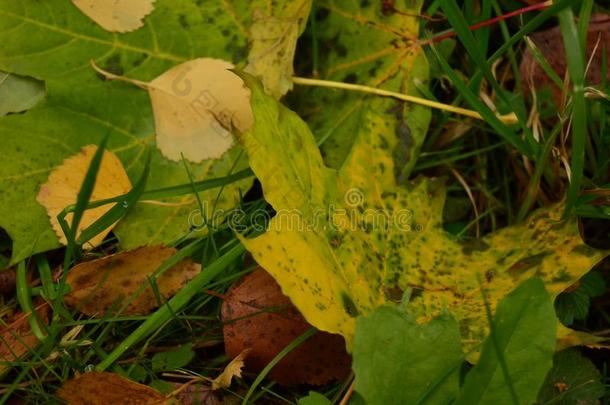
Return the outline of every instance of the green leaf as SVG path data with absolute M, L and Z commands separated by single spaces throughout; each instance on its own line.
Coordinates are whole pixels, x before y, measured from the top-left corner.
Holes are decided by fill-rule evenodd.
M 315 31 L 310 32 L 311 40 L 319 43 L 319 53 L 311 56 L 318 61 L 318 78 L 364 85 L 419 96 L 417 85 L 428 86 L 428 63 L 422 48 L 415 42 L 418 36 L 421 0 L 404 2 L 328 0 L 316 1 Z M 414 166 L 430 120 L 430 112 L 428 108 L 391 99 L 334 89 L 305 87 L 297 89 L 300 105 L 299 111 L 306 119 L 322 146 L 325 162 L 331 167 L 338 169 L 343 165 L 354 142 L 363 133 L 374 130 L 378 132 L 380 137 L 387 139 L 387 146 L 393 153 L 395 176 L 405 181 Z
M 367 404 L 447 404 L 457 394 L 459 387 L 459 372 L 463 357 L 458 322 L 447 313 L 424 324 L 418 324 L 413 316 L 403 312 L 394 307 L 383 306 L 379 308 L 367 317 L 360 317 L 357 321 L 353 358 L 353 366 L 355 374 L 355 390 L 365 398 Z
M 158 0 L 144 27 L 127 35 L 106 32 L 77 9 L 69 0 L 48 0 L 43 8 L 37 0 L 18 1 L 0 0 L 0 70 L 46 81 L 47 93 L 46 100 L 25 114 L 7 116 L 0 119 L 0 140 L 3 146 L 3 158 L 0 164 L 0 225 L 13 239 L 13 263 L 35 253 L 58 247 L 58 242 L 44 210 L 35 200 L 38 189 L 53 168 L 88 144 L 98 144 L 103 135 L 110 133 L 108 148 L 121 159 L 130 178 L 135 181 L 143 169 L 147 145 L 153 150 L 147 190 L 191 183 L 182 163 L 167 161 L 154 147 L 154 127 L 149 98 L 145 91 L 125 83 L 106 81 L 92 70 L 90 61 L 113 73 L 144 81 L 152 79 L 179 63 L 198 57 L 222 58 L 243 67 L 247 53 L 247 35 L 253 9 L 258 8 L 271 12 L 266 1 L 197 2 L 186 0 Z M 139 202 L 114 230 L 123 248 L 156 243 L 170 243 L 190 232 L 189 216 L 198 207 L 192 194 L 149 202 Z M 208 160 L 193 167 L 193 181 L 221 177 L 245 168 L 247 163 L 237 145 L 218 160 Z M 219 188 L 199 193 L 208 217 L 216 211 L 233 208 L 250 183 L 247 179 L 223 187 L 219 196 Z
M 539 278 L 532 278 L 523 283 L 499 302 L 492 323 L 492 333 L 484 342 L 479 361 L 467 375 L 456 405 L 491 404 L 512 404 L 517 399 L 517 404 L 528 404 L 533 403 L 549 369 L 551 368 L 556 339 L 556 320 L 550 296 Z
M 44 98 L 45 94 L 44 83 L 29 77 L 25 77 L 0 71 L 0 116 L 25 111 L 33 107 Z
M 541 404 L 570 405 L 574 404 L 585 405 L 594 405 L 599 403 L 598 399 L 604 395 L 605 389 L 601 381 L 601 376 L 598 370 L 589 359 L 581 355 L 577 349 L 568 349 L 555 354 L 552 368 L 548 374 L 539 394 L 537 403 Z
M 332 404 L 330 400 L 328 398 L 321 394 L 313 391 L 310 391 L 308 396 L 306 397 L 300 398 L 298 402 L 298 405 L 330 405 Z
M 192 349 L 192 344 L 185 344 L 175 349 L 163 352 L 157 353 L 153 356 L 151 362 L 152 370 L 156 372 L 174 370 L 185 366 L 195 357 L 195 353 Z
M 584 245 L 575 221 L 561 222 L 563 206 L 559 204 L 534 212 L 524 223 L 499 230 L 475 241 L 458 240 L 443 229 L 442 219 L 445 191 L 440 180 L 419 179 L 403 187 L 396 184 L 391 151 L 380 139 L 378 129 L 390 124 L 375 121 L 370 131 L 358 133 L 348 159 L 339 171 L 326 167 L 314 138 L 306 124 L 295 114 L 264 93 L 259 85 L 250 77 L 244 77 L 251 90 L 255 121 L 251 130 L 238 136 L 248 155 L 251 167 L 261 183 L 265 198 L 277 212 L 264 234 L 250 239 L 240 238 L 256 261 L 274 277 L 308 321 L 319 329 L 344 335 L 349 348 L 353 340 L 356 316 L 369 313 L 383 304 L 399 300 L 409 287 L 415 290 L 409 307 L 420 322 L 431 320 L 447 308 L 459 322 L 466 351 L 474 348 L 486 337 L 488 324 L 479 279 L 488 293 L 492 306 L 523 281 L 536 275 L 541 277 L 553 297 L 574 283 L 608 253 Z M 392 145 L 397 138 L 387 138 L 387 144 Z

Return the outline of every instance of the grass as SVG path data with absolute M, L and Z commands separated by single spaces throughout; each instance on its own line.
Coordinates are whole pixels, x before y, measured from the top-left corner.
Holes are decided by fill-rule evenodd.
M 583 50 L 591 14 L 605 9 L 592 1 L 558 0 L 545 9 L 511 18 L 472 32 L 472 26 L 524 6 L 518 1 L 479 0 L 476 7 L 463 8 L 451 0 L 425 1 L 425 14 L 439 18 L 428 22 L 421 32 L 429 37 L 428 56 L 436 59 L 440 68 L 429 87 L 430 96 L 444 104 L 472 109 L 485 119 L 480 122 L 435 109 L 429 133 L 413 175 L 446 176 L 449 193 L 445 215 L 447 229 L 462 237 L 472 237 L 521 221 L 535 208 L 567 198 L 566 214 L 593 218 L 601 226 L 608 226 L 610 209 L 601 203 L 608 194 L 608 174 L 610 142 L 606 99 L 586 98 L 586 58 Z M 200 348 L 195 359 L 182 370 L 185 375 L 214 378 L 226 362 L 219 317 L 220 296 L 254 266 L 244 266 L 245 251 L 226 223 L 195 239 L 188 233 L 175 242 L 178 253 L 161 266 L 149 283 L 154 286 L 156 277 L 186 256 L 205 263 L 205 270 L 157 311 L 142 317 L 115 315 L 92 320 L 66 308 L 60 299 L 65 292 L 65 270 L 58 284 L 53 281 L 53 269 L 62 264 L 66 270 L 83 256 L 79 246 L 128 213 L 140 201 L 177 197 L 217 188 L 220 194 L 225 185 L 254 176 L 249 169 L 220 178 L 182 184 L 158 190 L 147 190 L 148 163 L 130 193 L 103 201 L 89 201 L 104 147 L 105 137 L 92 163 L 75 204 L 60 214 L 69 245 L 64 251 L 38 255 L 17 266 L 17 294 L 4 305 L 32 313 L 41 297 L 50 301 L 53 315 L 48 326 L 33 317 L 29 320 L 33 331 L 42 341 L 24 360 L 16 361 L 0 385 L 0 404 L 16 394 L 31 403 L 53 403 L 55 389 L 76 371 L 109 370 L 149 384 L 160 381 L 160 374 L 152 371 L 151 356 L 188 343 Z M 524 48 L 528 45 L 540 66 L 549 74 L 552 67 L 537 47 L 524 39 L 536 30 L 559 24 L 566 53 L 569 76 L 549 75 L 551 81 L 568 87 L 569 102 L 538 118 L 541 138 L 537 139 L 527 121 L 533 108 L 545 109 L 524 95 L 518 64 Z M 259 375 L 248 375 L 225 393 L 245 403 L 293 403 L 308 392 L 303 388 L 281 388 L 264 378 L 278 360 L 312 334 L 308 331 L 278 355 Z M 314 52 L 302 57 L 311 59 L 311 65 L 299 66 L 299 76 L 315 76 L 322 47 L 316 37 L 315 18 L 299 45 Z M 575 323 L 577 327 L 601 330 L 610 328 L 607 303 L 594 301 L 587 319 Z M 75 231 L 85 209 L 112 203 L 108 213 L 86 229 L 78 239 Z M 338 404 L 343 399 L 352 377 L 317 389 Z M 481 84 L 503 114 L 514 112 L 520 119 L 516 125 L 505 124 L 480 97 Z M 434 41 L 435 34 L 452 30 L 457 36 L 456 48 L 449 56 L 440 51 L 440 44 Z M 242 202 L 246 215 L 265 204 L 260 191 L 254 191 Z M 103 255 L 116 250 L 116 241 L 110 238 L 99 251 Z M 40 286 L 32 287 L 28 276 L 34 267 L 39 274 Z M 593 360 L 605 371 L 609 359 L 605 355 Z M 121 305 L 123 309 L 148 286 L 143 286 Z M 608 93 L 605 77 L 598 89 Z M 469 190 L 451 174 L 459 173 Z M 74 216 L 70 225 L 64 218 L 69 212 Z M 610 402 L 610 389 L 603 401 Z M 218 295 L 201 293 L 208 290 Z M 494 64 L 501 59 L 508 63 Z

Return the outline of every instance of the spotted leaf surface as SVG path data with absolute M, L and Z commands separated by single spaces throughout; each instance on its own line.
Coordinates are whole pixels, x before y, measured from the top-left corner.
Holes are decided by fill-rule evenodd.
M 319 45 L 317 73 L 313 72 L 314 66 L 304 65 L 301 74 L 309 76 L 315 73 L 322 79 L 353 83 L 421 96 L 417 90 L 417 85 L 426 85 L 428 78 L 428 64 L 422 49 L 418 44 L 420 0 L 378 1 L 325 0 L 316 2 L 316 39 Z M 355 140 L 359 135 L 370 131 L 375 122 L 385 121 L 385 126 L 376 126 L 376 130 L 387 140 L 397 138 L 391 146 L 397 176 L 402 182 L 406 179 L 414 164 L 425 135 L 429 119 L 428 110 L 420 106 L 353 92 L 338 91 L 333 89 L 306 87 L 298 88 L 300 114 L 304 116 L 318 139 L 325 139 L 322 149 L 326 164 L 337 169 L 343 165 Z
M 294 113 L 264 94 L 260 86 L 247 77 L 247 82 L 252 89 L 252 102 L 255 120 L 253 129 L 239 136 L 252 168 L 262 184 L 266 199 L 277 212 L 265 233 L 255 238 L 242 240 L 259 264 L 272 275 L 310 323 L 322 330 L 343 335 L 350 347 L 353 338 L 356 318 L 387 302 L 400 301 L 408 288 L 412 289 L 410 308 L 419 321 L 430 320 L 447 307 L 459 321 L 462 337 L 467 351 L 483 339 L 487 331 L 487 322 L 480 287 L 480 282 L 488 293 L 492 309 L 499 300 L 522 281 L 535 275 L 541 278 L 553 297 L 576 281 L 608 253 L 588 247 L 582 242 L 575 221 L 561 222 L 562 204 L 537 211 L 520 225 L 506 228 L 475 241 L 459 241 L 442 229 L 442 211 L 446 192 L 441 181 L 430 179 L 419 179 L 403 187 L 396 184 L 391 151 L 376 135 L 379 127 L 391 124 L 372 120 L 369 133 L 359 134 L 342 170 L 336 171 L 325 166 L 312 134 L 305 123 Z

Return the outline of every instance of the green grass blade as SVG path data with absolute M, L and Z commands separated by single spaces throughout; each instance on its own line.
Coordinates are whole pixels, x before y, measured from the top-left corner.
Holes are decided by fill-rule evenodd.
M 105 214 L 89 226 L 82 231 L 77 241 L 78 244 L 83 244 L 89 240 L 110 227 L 128 213 L 142 195 L 147 182 L 150 170 L 150 151 L 149 151 L 142 174 L 132 189 Z
M 187 304 L 194 295 L 198 293 L 212 280 L 218 275 L 234 260 L 243 254 L 245 250 L 242 245 L 234 241 L 226 253 L 208 266 L 205 270 L 201 272 L 194 278 L 181 290 L 164 305 L 151 315 L 131 334 L 122 342 L 100 363 L 95 368 L 96 371 L 103 371 L 111 365 L 126 351 L 134 345 L 148 336 L 164 323 L 171 319 L 173 313 L 177 312 Z
M 585 150 L 588 129 L 587 124 L 587 116 L 584 91 L 585 73 L 585 63 L 583 50 L 581 49 L 578 31 L 574 20 L 574 16 L 571 9 L 564 9 L 559 14 L 559 19 L 560 27 L 563 38 L 568 68 L 573 87 L 571 123 L 571 135 L 572 141 L 571 162 L 570 171 L 571 169 L 570 185 L 567 194 L 565 216 L 569 215 L 574 207 L 579 193 L 584 170 Z

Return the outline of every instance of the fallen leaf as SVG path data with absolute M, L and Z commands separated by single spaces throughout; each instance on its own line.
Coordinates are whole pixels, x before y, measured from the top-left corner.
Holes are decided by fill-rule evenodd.
M 86 15 L 106 30 L 112 32 L 128 32 L 136 30 L 144 25 L 143 19 L 154 10 L 154 0 L 72 0 L 73 4 Z
M 26 77 L 0 71 L 0 117 L 12 113 L 17 113 L 25 111 L 33 107 L 45 97 L 45 90 L 44 83 L 31 77 Z
M 244 367 L 244 360 L 248 353 L 250 349 L 245 349 L 230 362 L 225 368 L 221 374 L 212 381 L 212 389 L 217 390 L 223 388 L 229 388 L 231 384 L 233 377 L 241 377 L 242 368 Z
M 12 362 L 21 359 L 37 346 L 39 342 L 38 338 L 33 333 L 30 328 L 29 317 L 31 315 L 21 312 L 14 315 L 10 321 L 2 326 L 0 330 L 0 375 L 4 374 L 5 371 L 11 367 L 3 362 Z M 37 306 L 36 311 L 39 319 L 46 324 L 48 320 L 48 315 L 49 309 L 48 304 L 44 303 Z
M 162 405 L 167 403 L 165 397 L 157 391 L 147 386 L 131 381 L 116 374 L 105 372 L 87 372 L 65 382 L 57 392 L 58 397 L 70 405 L 95 405 L 118 404 L 151 404 Z
M 485 287 L 493 311 L 498 301 L 521 282 L 535 275 L 542 278 L 553 299 L 608 255 L 608 251 L 591 248 L 582 241 L 575 220 L 562 221 L 563 203 L 538 210 L 520 224 L 501 229 L 477 240 L 459 240 L 444 230 L 441 223 L 446 190 L 440 180 L 420 179 L 400 187 L 395 180 L 391 146 L 397 141 L 376 129 L 388 125 L 378 121 L 366 132 L 359 133 L 343 167 L 338 171 L 326 168 L 314 138 L 306 124 L 294 113 L 267 95 L 252 78 L 244 77 L 252 91 L 252 105 L 257 118 L 251 130 L 238 136 L 247 153 L 252 169 L 261 183 L 265 198 L 276 212 L 264 234 L 250 239 L 241 236 L 241 240 L 256 261 L 274 277 L 308 322 L 321 330 L 344 335 L 349 348 L 353 340 L 356 316 L 367 314 L 383 304 L 402 300 L 403 291 L 412 290 L 410 308 L 420 321 L 431 320 L 447 308 L 458 320 L 466 352 L 474 348 L 487 336 L 488 324 L 480 288 Z
M 56 215 L 68 206 L 76 203 L 78 194 L 92 159 L 97 149 L 96 145 L 89 145 L 82 148 L 79 153 L 68 158 L 58 167 L 53 170 L 45 183 L 41 185 L 37 198 L 38 202 L 45 207 L 53 228 L 60 242 L 65 245 L 67 241 Z M 111 152 L 105 149 L 97 176 L 95 186 L 90 200 L 95 201 L 114 197 L 127 193 L 131 188 L 131 183 L 119 159 Z M 85 210 L 78 227 L 77 238 L 83 230 L 92 224 L 110 210 L 113 205 L 110 204 Z M 91 248 L 100 245 L 108 233 L 112 230 L 111 226 L 87 242 L 84 247 Z M 74 214 L 70 213 L 66 217 L 66 222 L 70 225 Z
M 253 118 L 249 102 L 250 92 L 239 77 L 229 70 L 235 67 L 229 62 L 220 59 L 200 58 L 180 64 L 165 72 L 147 85 L 153 108 L 155 120 L 157 146 L 164 156 L 172 160 L 181 160 L 183 155 L 187 159 L 196 163 L 208 159 L 219 159 L 235 142 L 231 133 L 233 127 L 243 132 L 251 126 Z
M 610 59 L 610 15 L 604 14 L 593 14 L 588 29 L 586 50 L 588 67 L 587 72 L 587 85 L 600 85 L 605 74 L 606 79 L 610 79 L 610 71 L 603 72 L 602 68 L 603 54 L 606 53 L 605 59 Z M 563 81 L 567 70 L 567 65 L 561 31 L 558 26 L 553 28 L 531 34 L 530 38 L 545 58 L 551 67 Z M 557 106 L 561 105 L 563 90 L 555 85 L 535 59 L 528 47 L 524 53 L 520 67 L 521 76 L 524 80 L 525 92 L 538 91 L 546 87 L 552 90 L 552 99 Z
M 259 372 L 285 347 L 311 327 L 291 303 L 289 298 L 282 294 L 279 286 L 271 276 L 262 269 L 258 269 L 231 287 L 223 304 L 221 311 L 224 324 L 223 331 L 227 356 L 234 357 L 246 350 L 251 349 L 245 361 L 246 369 L 253 372 Z M 343 379 L 349 374 L 351 361 L 350 356 L 346 353 L 344 340 L 340 336 L 322 332 L 318 332 L 284 357 L 271 371 L 269 377 L 284 385 L 306 384 L 321 385 L 335 379 Z
M 143 292 L 126 307 L 122 315 L 140 315 L 149 313 L 160 304 L 151 288 L 149 279 L 159 267 L 163 263 L 177 252 L 174 248 L 159 246 L 141 247 L 141 248 L 78 264 L 69 271 L 66 282 L 71 286 L 71 291 L 65 295 L 65 302 L 69 305 L 90 316 L 101 316 L 110 311 L 117 311 L 141 286 L 146 286 Z M 155 278 L 159 294 L 164 299 L 171 297 L 199 273 L 201 266 L 188 259 L 184 259 Z
M 259 9 L 254 11 L 253 21 L 249 31 L 250 50 L 248 56 L 248 64 L 244 70 L 260 78 L 268 94 L 278 99 L 292 89 L 293 65 L 297 39 L 305 28 L 311 6 L 312 0 L 300 0 L 279 4 L 273 11 L 275 15 L 269 15 Z

